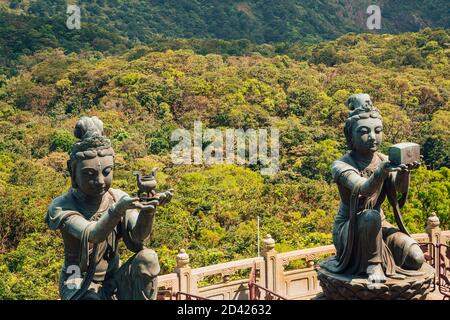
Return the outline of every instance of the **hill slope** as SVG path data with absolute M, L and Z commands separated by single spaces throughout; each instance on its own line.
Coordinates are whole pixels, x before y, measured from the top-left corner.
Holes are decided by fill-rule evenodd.
M 80 52 L 84 50 L 92 50 L 115 54 L 139 44 L 151 45 L 152 49 L 159 51 L 169 48 L 177 49 L 189 47 L 200 53 L 214 53 L 240 55 L 255 51 L 264 53 L 265 47 L 257 48 L 263 43 L 291 44 L 299 41 L 303 44 L 319 41 L 323 39 L 333 39 L 345 33 L 366 31 L 367 7 L 370 1 L 328 0 L 285 0 L 281 1 L 257 0 L 244 1 L 192 0 L 154 0 L 150 1 L 136 0 L 98 0 L 78 2 L 81 7 L 81 30 L 70 30 L 66 28 L 67 12 L 67 2 L 62 0 L 17 0 L 9 1 L 1 0 L 0 5 L 0 73 L 15 74 L 14 68 L 18 59 L 23 55 L 27 55 L 43 49 L 62 47 L 68 52 Z M 418 0 L 411 1 L 379 1 L 382 11 L 382 29 L 376 32 L 391 33 L 414 31 L 426 27 L 449 27 L 447 15 L 441 13 L 446 9 L 446 0 L 437 0 L 427 1 L 426 7 Z M 189 42 L 179 38 L 190 38 Z
M 366 0 L 361 1 L 341 0 L 284 0 L 280 1 L 262 0 L 232 1 L 208 0 L 114 0 L 110 1 L 96 0 L 79 2 L 82 9 L 83 22 L 91 23 L 113 32 L 117 32 L 133 40 L 146 41 L 151 34 L 159 34 L 171 37 L 192 37 L 229 39 L 248 39 L 256 43 L 305 40 L 332 39 L 351 31 L 360 32 L 366 30 L 367 8 L 373 2 Z M 444 0 L 427 1 L 426 6 L 419 0 L 378 1 L 382 11 L 382 32 L 387 33 L 395 33 L 418 30 L 424 27 L 449 27 L 448 19 L 442 13 L 447 7 L 448 3 Z M 9 7 L 19 9 L 32 16 L 55 19 L 66 18 L 66 0 L 48 0 L 24 1 L 9 1 Z

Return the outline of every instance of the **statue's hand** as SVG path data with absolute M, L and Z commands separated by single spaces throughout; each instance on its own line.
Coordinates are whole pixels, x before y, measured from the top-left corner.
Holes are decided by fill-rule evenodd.
M 163 205 L 171 201 L 172 197 L 173 197 L 174 189 L 170 189 L 165 192 L 161 193 L 158 200 L 159 200 L 159 205 Z
M 158 200 L 154 200 L 149 202 L 144 203 L 140 202 L 138 197 L 130 197 L 126 195 L 125 195 L 115 204 L 113 208 L 114 212 L 115 213 L 121 216 L 125 216 L 126 210 L 134 209 L 138 209 L 142 210 L 149 211 L 155 210 L 156 205 L 158 205 Z
M 411 164 L 408 164 L 408 168 L 409 170 L 413 170 L 419 168 L 421 166 L 422 162 L 420 161 L 415 161 Z
M 381 164 L 381 166 L 383 170 L 385 173 L 394 172 L 409 172 L 409 166 L 405 164 L 395 165 L 391 163 L 388 161 L 383 161 Z
M 159 201 L 160 200 L 150 200 L 152 201 L 144 202 L 139 202 L 139 201 L 135 203 L 136 207 L 136 209 L 140 209 L 141 212 L 145 212 L 150 215 L 154 215 L 156 211 L 156 207 L 160 204 Z

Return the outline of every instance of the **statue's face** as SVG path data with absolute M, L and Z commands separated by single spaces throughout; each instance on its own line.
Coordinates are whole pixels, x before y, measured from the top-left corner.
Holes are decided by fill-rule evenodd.
M 372 152 L 376 152 L 379 148 L 382 142 L 382 132 L 383 128 L 381 119 L 375 118 L 368 118 L 366 119 L 360 119 L 353 125 L 352 132 L 352 138 L 353 150 L 365 154 Z
M 113 170 L 114 160 L 112 156 L 108 156 L 98 157 L 100 156 L 94 158 L 82 160 L 77 162 L 75 173 L 75 179 L 78 189 L 88 196 L 95 197 L 103 196 L 108 191 L 111 186 L 113 175 Z

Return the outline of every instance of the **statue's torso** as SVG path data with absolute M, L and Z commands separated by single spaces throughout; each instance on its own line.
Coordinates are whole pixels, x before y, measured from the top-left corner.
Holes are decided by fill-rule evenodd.
M 96 264 L 94 281 L 102 281 L 107 273 L 112 273 L 119 268 L 119 256 L 117 252 L 117 240 L 121 237 L 120 222 L 108 236 L 106 240 L 98 244 L 97 251 Z M 67 219 L 62 222 L 60 228 L 64 244 L 65 259 L 62 271 L 62 275 L 66 274 L 68 266 L 80 266 L 82 245 L 80 239 L 71 234 L 68 230 Z M 115 201 L 113 196 L 109 193 L 106 194 L 108 198 L 105 206 L 94 212 L 86 211 L 82 212 L 76 198 L 70 190 L 69 192 L 54 200 L 54 204 L 59 204 L 63 205 L 63 210 L 76 212 L 89 221 L 97 221 L 102 215 L 106 214 Z M 89 251 L 92 252 L 93 244 L 89 242 Z M 117 190 L 111 190 L 111 192 L 117 192 Z
M 340 183 L 339 178 L 342 172 L 348 171 L 352 171 L 364 178 L 369 178 L 374 172 L 381 162 L 387 159 L 386 155 L 377 152 L 368 166 L 360 166 L 352 157 L 350 153 L 348 153 L 333 163 L 333 167 L 332 174 L 338 188 L 341 202 L 338 214 L 346 218 L 348 215 L 352 190 Z M 366 208 L 367 204 L 372 204 L 372 208 L 379 210 L 382 201 L 378 201 L 382 191 L 383 184 L 381 184 L 376 192 L 375 192 L 369 197 L 360 196 L 358 212 Z

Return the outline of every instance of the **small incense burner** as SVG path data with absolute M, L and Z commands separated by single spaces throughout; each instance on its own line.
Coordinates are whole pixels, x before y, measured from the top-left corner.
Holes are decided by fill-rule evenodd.
M 136 175 L 137 180 L 138 192 L 138 197 L 141 199 L 139 200 L 144 202 L 149 201 L 156 197 L 157 194 L 155 190 L 157 186 L 156 178 L 156 174 L 157 168 L 153 168 L 151 174 L 147 175 L 143 175 L 142 176 L 140 172 L 134 172 L 135 177 Z

